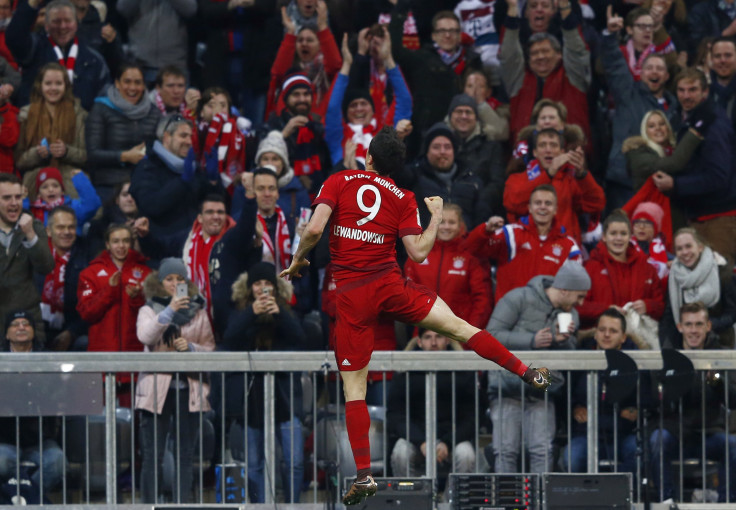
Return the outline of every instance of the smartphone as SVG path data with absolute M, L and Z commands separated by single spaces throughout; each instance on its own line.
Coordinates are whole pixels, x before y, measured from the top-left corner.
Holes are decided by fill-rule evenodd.
M 176 296 L 177 298 L 186 297 L 188 296 L 188 287 L 187 283 L 177 283 L 176 290 Z
M 263 289 L 262 294 L 266 296 L 270 296 L 272 293 L 273 288 L 271 287 L 267 287 Z

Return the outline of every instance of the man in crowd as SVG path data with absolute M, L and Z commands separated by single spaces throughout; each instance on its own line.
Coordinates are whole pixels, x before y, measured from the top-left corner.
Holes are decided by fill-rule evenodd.
M 80 39 L 98 52 L 104 57 L 109 69 L 114 70 L 120 65 L 125 58 L 123 52 L 121 40 L 116 31 L 110 23 L 103 24 L 102 15 L 98 10 L 96 6 L 92 4 L 91 0 L 72 0 L 75 7 L 78 25 L 78 29 L 77 33 Z
M 41 222 L 22 210 L 22 186 L 20 181 L 14 174 L 0 173 L 0 317 L 4 318 L 7 313 L 13 310 L 23 310 L 38 323 L 41 324 L 40 297 L 33 280 L 34 273 L 47 274 L 54 269 L 54 260 L 49 249 L 47 235 Z M 36 338 L 43 344 L 45 337 L 41 328 Z M 0 327 L 4 331 L 4 322 Z
M 571 2 L 562 0 L 559 5 L 565 50 L 563 54 L 559 40 L 551 34 L 545 32 L 535 33 L 528 41 L 528 68 L 524 68 L 524 53 L 519 39 L 520 23 L 518 0 L 508 0 L 508 14 L 505 21 L 505 29 L 499 55 L 504 83 L 511 100 L 511 139 L 515 140 L 520 129 L 528 125 L 534 104 L 541 98 L 547 98 L 563 102 L 568 109 L 568 123 L 579 125 L 590 140 L 587 92 L 591 81 L 590 54 L 579 30 L 581 22 L 579 15 L 572 12 Z
M 46 5 L 45 20 L 45 33 L 32 32 L 43 0 L 20 0 L 18 7 L 6 31 L 6 42 L 14 58 L 23 69 L 21 86 L 17 94 L 17 105 L 28 104 L 33 82 L 38 72 L 43 65 L 50 62 L 59 62 L 67 71 L 73 86 L 73 92 L 86 110 L 90 110 L 95 98 L 104 86 L 112 81 L 109 70 L 102 56 L 83 41 L 79 41 L 77 35 L 78 22 L 74 5 L 68 0 L 54 0 Z
M 543 184 L 535 188 L 529 199 L 529 215 L 521 218 L 518 222 L 505 225 L 502 216 L 493 216 L 484 224 L 478 225 L 469 235 L 464 245 L 465 249 L 480 257 L 488 257 L 497 267 L 495 301 L 498 302 L 506 293 L 515 288 L 524 286 L 532 277 L 543 274 L 555 274 L 566 260 L 573 260 L 582 263 L 581 251 L 574 239 L 568 235 L 566 229 L 556 220 L 557 208 L 557 193 L 553 185 Z
M 689 222 L 712 249 L 727 258 L 732 267 L 736 258 L 736 211 L 736 180 L 733 176 L 736 171 L 736 138 L 731 123 L 722 109 L 709 100 L 709 90 L 705 76 L 700 70 L 689 68 L 678 74 L 675 80 L 679 105 L 673 114 L 672 122 L 679 141 L 691 126 L 698 130 L 704 138 L 689 161 L 686 172 L 677 176 L 672 176 L 660 171 L 653 175 L 655 186 L 665 194 L 669 195 L 673 205 L 685 212 Z
M 425 393 L 425 372 L 405 372 L 394 375 L 388 397 L 387 419 L 390 444 L 394 444 L 391 454 L 391 468 L 394 476 L 422 477 L 425 472 L 426 451 L 428 447 L 425 431 L 425 414 L 427 397 Z M 462 419 L 461 402 L 471 402 L 474 398 L 474 375 L 471 371 L 454 373 L 444 372 L 437 373 L 437 394 L 433 397 L 440 412 L 437 417 L 436 431 L 437 441 L 435 445 L 438 470 L 446 476 L 449 472 L 466 473 L 475 471 L 475 451 L 473 445 L 474 424 L 472 420 Z M 418 337 L 407 345 L 406 351 L 446 352 L 453 350 L 460 350 L 460 346 L 446 337 L 428 329 L 420 328 Z M 453 401 L 458 406 L 453 410 Z M 455 422 L 458 426 L 453 430 Z
M 262 261 L 273 263 L 279 273 L 288 267 L 291 259 L 291 237 L 290 233 L 293 229 L 288 223 L 285 215 L 277 203 L 279 197 L 278 186 L 278 179 L 274 171 L 269 168 L 259 168 L 254 171 L 253 183 L 256 201 L 258 207 L 256 228 L 260 235 L 263 253 Z
M 605 205 L 605 193 L 586 168 L 583 152 L 580 147 L 564 152 L 562 135 L 550 127 L 539 132 L 535 138 L 533 151 L 534 159 L 527 164 L 525 170 L 513 173 L 508 177 L 504 191 L 504 206 L 510 218 L 515 219 L 528 214 L 528 206 L 532 191 L 541 184 L 550 184 L 555 188 L 557 195 L 557 221 L 576 242 L 581 242 L 580 214 L 601 214 Z
M 711 68 L 710 73 L 711 77 L 710 92 L 715 102 L 726 111 L 727 115 L 731 121 L 732 126 L 736 127 L 736 41 L 732 38 L 719 37 L 712 43 L 710 52 L 711 56 Z
M 194 89 L 186 90 L 186 76 L 179 66 L 168 65 L 160 69 L 155 76 L 155 87 L 149 95 L 150 99 L 163 115 L 180 114 L 184 114 L 188 108 L 193 111 L 195 106 L 194 102 L 199 96 L 199 92 Z
M 560 268 L 555 276 L 541 275 L 532 278 L 525 287 L 517 288 L 509 292 L 498 302 L 489 322 L 488 331 L 510 350 L 570 350 L 575 348 L 576 340 L 574 334 L 579 324 L 579 317 L 574 307 L 581 304 L 591 286 L 591 281 L 582 265 L 573 261 L 566 261 Z M 495 456 L 495 473 L 522 472 L 517 462 L 520 456 L 528 452 L 530 464 L 525 470 L 538 473 L 552 471 L 552 443 L 555 433 L 555 406 L 552 399 L 546 400 L 542 392 L 527 389 L 523 405 L 521 399 L 521 385 L 501 371 L 491 371 L 489 375 L 488 395 L 494 431 L 493 438 L 493 448 Z M 562 314 L 572 314 L 567 330 L 560 330 L 558 317 Z M 527 451 L 520 451 L 523 443 Z

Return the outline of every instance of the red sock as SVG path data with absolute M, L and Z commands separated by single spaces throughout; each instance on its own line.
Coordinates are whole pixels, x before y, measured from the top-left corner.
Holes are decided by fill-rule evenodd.
M 484 330 L 480 330 L 468 340 L 467 345 L 475 351 L 480 356 L 496 363 L 507 370 L 520 376 L 522 376 L 529 367 L 524 364 L 494 337 L 488 332 Z
M 347 430 L 357 469 L 357 480 L 361 480 L 371 474 L 371 463 L 369 438 L 370 418 L 365 400 L 354 400 L 345 403 L 345 413 Z

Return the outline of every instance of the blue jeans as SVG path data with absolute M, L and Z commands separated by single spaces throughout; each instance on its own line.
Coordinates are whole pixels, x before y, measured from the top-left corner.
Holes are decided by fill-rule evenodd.
M 41 467 L 41 457 L 43 457 L 43 481 L 44 491 L 50 491 L 61 483 L 66 462 L 63 452 L 55 441 L 51 439 L 44 439 L 42 447 L 42 455 L 37 447 L 22 449 L 20 453 L 20 462 L 33 462 L 37 467 Z M 16 446 L 0 442 L 0 478 L 6 480 L 16 476 Z M 37 468 L 30 473 L 31 481 L 38 487 L 41 482 L 41 470 Z
M 300 499 L 301 487 L 304 475 L 303 440 L 302 425 L 299 419 L 295 417 L 292 421 L 277 423 L 276 428 L 276 438 L 280 443 L 282 451 L 282 461 L 279 467 L 285 495 L 285 502 L 291 502 L 298 503 Z M 255 503 L 265 503 L 264 448 L 264 430 L 248 427 L 247 431 L 248 451 L 248 486 L 250 502 Z M 236 422 L 231 428 L 229 442 L 233 458 L 240 461 L 244 459 L 242 426 Z M 293 454 L 293 470 L 291 462 Z
M 570 472 L 587 472 L 587 436 L 573 436 L 570 442 L 570 460 L 568 460 L 568 447 L 564 447 L 562 451 L 562 462 L 564 470 L 567 471 L 570 465 Z M 628 435 L 619 435 L 618 442 L 618 460 L 621 464 L 620 472 L 627 472 L 636 473 L 636 453 L 637 447 L 635 434 Z M 601 441 L 599 443 L 599 459 L 604 460 L 614 460 L 614 454 L 613 441 Z
M 672 466 L 672 461 L 679 459 L 679 452 L 678 437 L 666 429 L 657 429 L 652 434 L 650 440 L 652 472 L 655 485 L 659 488 L 660 476 L 660 433 L 662 438 L 663 480 L 662 486 L 664 499 L 680 496 L 676 486 L 675 471 Z M 718 488 L 719 502 L 726 502 L 726 479 L 725 468 L 726 446 L 726 433 L 721 433 L 706 435 L 705 448 L 705 458 L 719 462 L 719 469 L 718 474 L 719 484 Z M 728 435 L 728 450 L 730 466 L 730 502 L 736 501 L 736 435 Z M 683 444 L 683 458 L 701 458 L 702 454 L 700 434 Z

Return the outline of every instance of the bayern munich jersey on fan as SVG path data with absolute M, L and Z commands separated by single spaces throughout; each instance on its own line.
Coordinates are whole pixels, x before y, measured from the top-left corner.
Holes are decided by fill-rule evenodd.
M 365 171 L 347 170 L 330 176 L 325 182 L 312 205 L 327 204 L 332 210 L 330 228 L 330 253 L 336 269 L 335 276 L 344 278 L 354 272 L 371 272 L 397 266 L 395 245 L 398 238 L 408 235 L 420 235 L 422 231 L 418 210 L 414 193 L 400 188 L 388 177 Z

